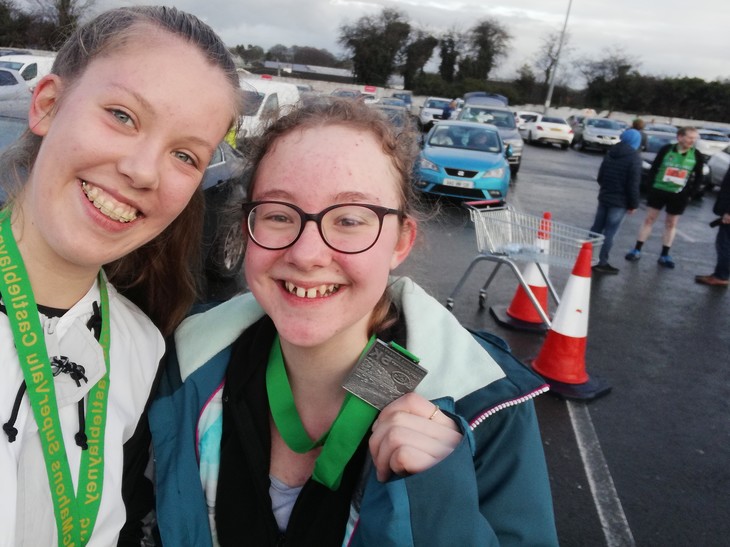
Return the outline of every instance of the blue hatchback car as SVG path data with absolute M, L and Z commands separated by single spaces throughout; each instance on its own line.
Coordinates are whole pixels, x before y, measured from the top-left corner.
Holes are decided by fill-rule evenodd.
M 425 193 L 471 200 L 506 198 L 510 180 L 510 171 L 507 159 L 511 152 L 509 146 L 505 146 L 496 127 L 481 123 L 457 121 L 439 121 L 424 138 L 422 149 L 415 166 L 414 181 L 417 189 Z

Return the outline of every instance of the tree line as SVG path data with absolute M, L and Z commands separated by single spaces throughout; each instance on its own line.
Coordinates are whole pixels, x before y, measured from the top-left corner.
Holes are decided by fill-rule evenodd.
M 340 26 L 338 41 L 346 53 L 339 57 L 324 49 L 277 44 L 266 51 L 258 45 L 238 45 L 230 49 L 248 66 L 256 67 L 270 61 L 351 69 L 355 83 L 386 86 L 393 75 L 402 76 L 404 87 L 416 94 L 458 97 L 469 91 L 483 90 L 504 94 L 514 104 L 541 104 L 545 98 L 549 81 L 556 71 L 556 84 L 552 98 L 552 106 L 590 107 L 600 111 L 619 111 L 672 117 L 730 122 L 730 80 L 707 82 L 699 78 L 654 76 L 640 72 L 640 60 L 617 48 L 604 51 L 599 58 L 576 57 L 567 33 L 561 45 L 559 32 L 548 32 L 529 62 L 523 63 L 514 79 L 497 81 L 489 77 L 509 54 L 514 37 L 497 18 L 484 18 L 465 30 L 454 28 L 435 34 L 413 24 L 402 11 L 385 7 L 379 14 L 365 16 Z M 0 0 L 0 45 L 55 50 L 93 5 L 93 0 L 35 0 L 34 9 L 19 8 L 13 0 Z M 435 56 L 440 60 L 436 71 L 428 71 L 427 66 Z M 585 82 L 578 90 L 573 82 L 578 80 Z

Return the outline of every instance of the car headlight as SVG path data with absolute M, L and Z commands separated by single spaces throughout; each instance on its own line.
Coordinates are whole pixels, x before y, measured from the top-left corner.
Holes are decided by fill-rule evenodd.
M 419 159 L 419 167 L 423 169 L 431 170 L 435 171 L 439 171 L 439 170 L 438 166 L 434 163 L 423 157 Z
M 516 139 L 505 139 L 503 143 L 511 145 L 513 149 L 520 149 L 524 146 L 524 142 L 523 140 L 519 138 L 514 138 Z
M 486 171 L 482 176 L 482 178 L 499 178 L 503 177 L 505 171 L 504 168 L 496 168 Z

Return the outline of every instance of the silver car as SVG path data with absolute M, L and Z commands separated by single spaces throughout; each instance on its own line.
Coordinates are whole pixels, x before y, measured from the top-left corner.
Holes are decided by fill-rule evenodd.
M 587 149 L 591 148 L 604 151 L 615 144 L 619 142 L 620 136 L 624 129 L 622 125 L 616 121 L 606 118 L 590 117 L 592 118 L 586 118 L 574 127 L 574 138 L 571 146 L 577 149 Z
M 511 173 L 513 176 L 517 174 L 520 168 L 522 155 L 524 146 L 524 142 L 519 132 L 515 122 L 514 113 L 507 107 L 475 104 L 467 102 L 460 111 L 457 119 L 464 121 L 468 121 L 484 123 L 493 125 L 497 128 L 501 138 L 505 145 L 510 145 L 512 154 L 508 158 Z
M 705 179 L 709 188 L 710 186 L 719 188 L 730 166 L 730 145 L 725 148 L 717 152 L 711 156 L 707 163 L 709 170 L 709 175 Z

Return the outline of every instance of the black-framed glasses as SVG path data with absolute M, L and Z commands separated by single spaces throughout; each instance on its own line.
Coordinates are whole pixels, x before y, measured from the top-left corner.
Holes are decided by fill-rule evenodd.
M 370 204 L 352 203 L 337 204 L 326 208 L 317 214 L 307 213 L 293 204 L 277 201 L 255 201 L 242 205 L 245 213 L 247 233 L 258 246 L 270 250 L 280 250 L 292 246 L 300 237 L 307 222 L 312 221 L 316 223 L 321 237 L 327 246 L 336 251 L 347 254 L 356 254 L 366 251 L 375 245 L 381 233 L 384 217 L 393 214 L 401 219 L 406 215 L 403 211 Z

